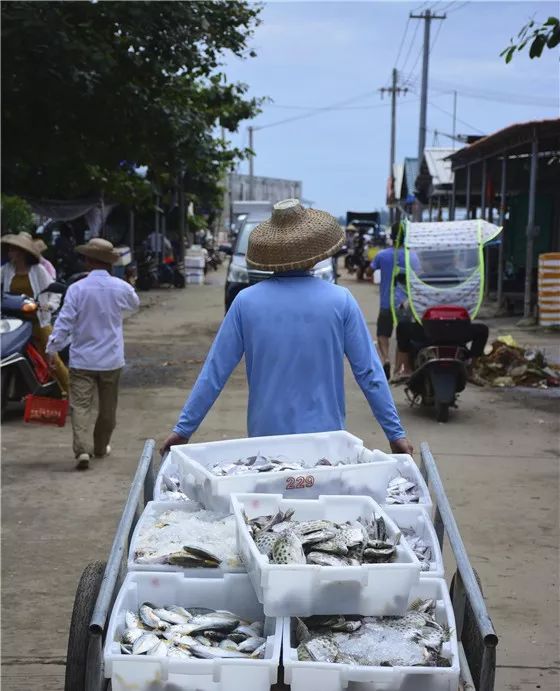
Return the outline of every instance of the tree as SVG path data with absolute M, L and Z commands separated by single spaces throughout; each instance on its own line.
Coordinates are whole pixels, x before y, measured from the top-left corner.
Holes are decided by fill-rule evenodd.
M 10 196 L 1 194 L 1 227 L 3 233 L 15 233 L 23 231 L 31 233 L 35 226 L 32 211 L 28 203 L 24 200 L 16 196 Z
M 223 141 L 213 136 L 217 122 L 230 131 L 235 131 L 241 120 L 253 117 L 258 110 L 258 101 L 246 97 L 247 86 L 228 82 L 220 70 L 223 52 L 228 51 L 242 58 L 252 54 L 245 45 L 258 21 L 259 8 L 242 1 L 185 2 L 149 1 L 141 2 L 11 2 L 2 4 L 2 40 L 3 154 L 2 159 L 3 189 L 23 195 L 65 198 L 103 195 L 131 203 L 146 197 L 147 183 L 134 172 L 137 165 L 148 165 L 149 179 L 162 189 L 173 184 L 179 171 L 187 171 L 187 182 L 209 194 L 216 186 L 224 166 L 243 152 L 228 149 Z
M 529 55 L 530 59 L 538 58 L 542 55 L 544 48 L 553 49 L 560 43 L 560 20 L 556 17 L 549 17 L 543 24 L 537 25 L 534 20 L 529 21 L 520 31 L 517 36 L 518 43 L 515 43 L 513 37 L 510 40 L 511 45 L 502 51 L 499 55 L 505 57 L 506 64 L 511 61 L 516 51 L 522 51 L 530 42 Z

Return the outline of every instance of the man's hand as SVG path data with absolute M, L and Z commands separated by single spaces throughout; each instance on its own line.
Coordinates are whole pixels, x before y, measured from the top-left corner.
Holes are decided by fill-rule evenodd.
M 403 454 L 407 454 L 412 455 L 414 450 L 412 445 L 409 440 L 405 437 L 390 442 L 391 450 L 394 453 Z
M 167 452 L 168 452 L 171 446 L 188 443 L 189 439 L 188 437 L 183 437 L 173 431 L 166 439 L 160 449 L 160 453 L 162 456 Z

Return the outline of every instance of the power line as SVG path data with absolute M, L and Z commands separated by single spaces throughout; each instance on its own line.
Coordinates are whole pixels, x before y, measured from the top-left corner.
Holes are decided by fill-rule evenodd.
M 487 134 L 481 130 L 473 125 L 465 121 L 458 117 L 455 117 L 457 121 L 477 132 L 479 134 Z M 435 104 L 431 101 L 428 101 L 431 107 L 433 107 L 447 115 L 453 118 L 453 113 Z
M 406 85 L 411 84 L 413 79 L 416 81 L 418 80 L 413 78 L 413 74 L 415 70 L 421 56 L 423 52 L 422 46 L 419 51 L 414 64 L 408 76 L 405 80 L 404 84 Z M 436 43 L 443 24 L 439 24 L 436 33 L 432 42 L 429 49 L 429 55 L 431 55 Z
M 470 0 L 466 0 L 457 6 L 451 9 L 449 13 L 454 13 L 461 9 L 467 5 L 470 4 Z
M 410 24 L 410 17 L 408 17 L 407 20 L 401 41 L 398 51 L 396 59 L 394 64 L 394 68 L 397 69 L 398 65 L 398 62 L 401 55 L 402 49 L 403 48 Z
M 419 24 L 415 24 L 415 28 L 412 37 L 405 60 L 402 66 L 400 72 L 404 73 L 413 47 L 415 43 L 416 37 L 418 33 L 419 28 Z M 410 22 L 410 16 L 409 19 Z

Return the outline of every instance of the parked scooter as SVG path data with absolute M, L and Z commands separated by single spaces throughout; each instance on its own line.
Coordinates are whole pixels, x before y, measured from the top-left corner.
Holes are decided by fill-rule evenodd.
M 405 392 L 412 404 L 420 399 L 422 405 L 434 406 L 437 422 L 447 422 L 449 417 L 449 407 L 456 407 L 456 400 L 459 393 L 464 390 L 467 382 L 467 366 L 471 356 L 470 352 L 464 344 L 471 340 L 471 323 L 468 311 L 462 307 L 445 305 L 429 308 L 424 314 L 422 319 L 425 341 L 418 344 L 412 356 L 414 372 L 408 381 Z
M 3 415 L 9 402 L 19 402 L 28 394 L 51 396 L 60 396 L 61 393 L 57 383 L 52 376 L 45 358 L 32 343 L 32 321 L 39 307 L 37 300 L 23 295 L 4 293 L 1 300 L 0 338 L 1 356 L 0 367 L 1 389 L 1 410 Z M 53 282 L 43 293 L 64 293 L 65 285 Z

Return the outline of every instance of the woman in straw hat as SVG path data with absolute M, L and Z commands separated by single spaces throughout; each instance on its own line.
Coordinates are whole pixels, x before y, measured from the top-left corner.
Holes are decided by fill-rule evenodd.
M 361 311 L 349 290 L 314 277 L 309 271 L 317 262 L 336 254 L 344 242 L 344 234 L 336 220 L 327 212 L 303 208 L 297 200 L 286 200 L 275 205 L 270 219 L 257 226 L 250 236 L 246 263 L 255 268 L 274 272 L 274 276 L 240 292 L 226 315 L 199 376 L 174 429 L 163 444 L 162 452 L 176 444 L 185 443 L 199 426 L 241 358 L 245 355 L 249 392 L 248 427 L 249 437 L 339 430 L 345 428 L 344 355 L 349 359 L 355 377 L 394 452 L 410 453 L 412 448 L 401 425 L 384 372 Z
M 44 267 L 40 263 L 41 255 L 31 235 L 25 232 L 3 236 L 0 242 L 8 248 L 9 262 L 2 267 L 2 289 L 6 292 L 28 295 L 37 299 L 39 306 L 37 316 L 33 318 L 33 329 L 32 336 L 41 353 L 46 356 L 45 348 L 49 337 L 52 331 L 51 324 L 51 305 L 45 297 L 40 295 L 53 281 Z M 68 371 L 61 359 L 57 356 L 53 364 L 55 378 L 63 394 L 67 393 L 69 384 Z
M 119 258 L 119 253 L 108 240 L 93 237 L 87 244 L 76 247 L 76 251 L 84 257 L 88 276 L 72 284 L 67 291 L 64 304 L 57 318 L 52 335 L 47 346 L 47 351 L 52 357 L 70 342 L 70 399 L 74 454 L 77 461 L 77 469 L 84 470 L 88 468 L 92 455 L 100 458 L 109 454 L 111 437 L 115 428 L 120 374 L 124 364 L 123 319 L 138 309 L 139 299 L 131 285 L 111 275 L 112 266 Z M 94 405 L 96 397 L 98 402 L 97 417 L 93 426 Z

